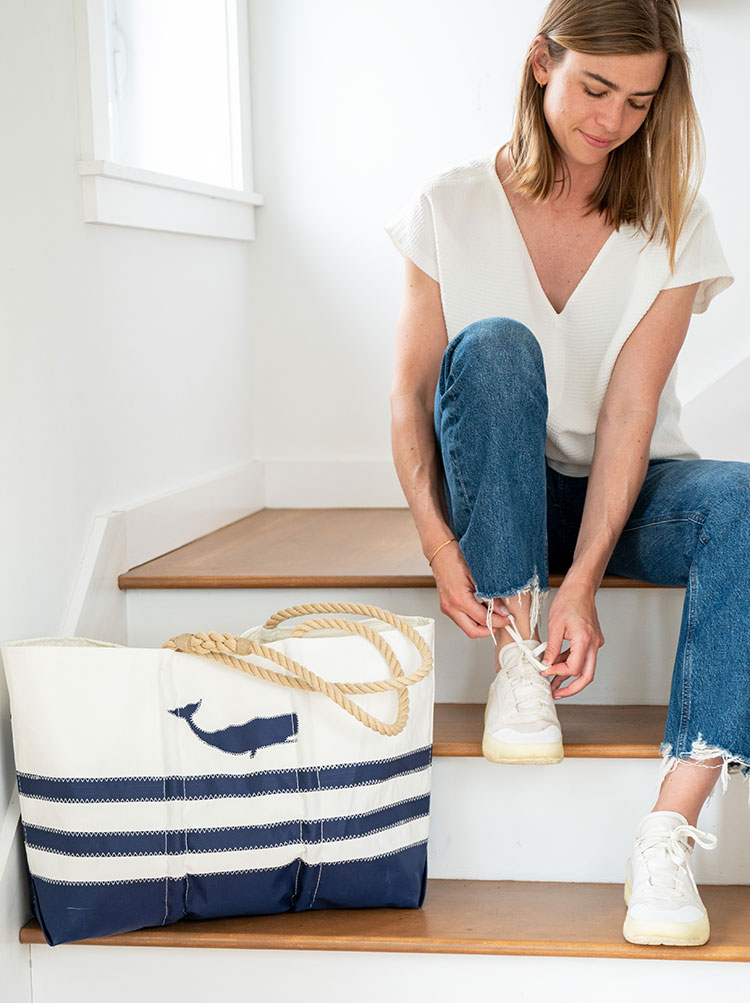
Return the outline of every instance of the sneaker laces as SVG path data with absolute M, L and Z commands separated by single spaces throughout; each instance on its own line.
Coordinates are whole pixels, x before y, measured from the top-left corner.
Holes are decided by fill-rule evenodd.
M 531 659 L 519 658 L 510 658 L 507 663 L 501 666 L 501 674 L 510 689 L 517 713 L 522 717 L 528 714 L 530 719 L 536 719 L 541 711 L 548 711 L 552 698 L 549 682 L 540 675 L 532 661 L 533 653 L 525 645 L 522 650 L 530 655 Z
M 529 715 L 530 720 L 536 719 L 539 711 L 549 709 L 551 692 L 548 680 L 539 673 L 547 669 L 538 658 L 547 647 L 547 641 L 541 642 L 532 649 L 522 636 L 516 625 L 513 615 L 508 613 L 511 623 L 505 625 L 505 629 L 509 632 L 515 643 L 515 649 L 521 656 L 517 659 L 511 659 L 507 665 L 501 660 L 501 674 L 509 684 L 516 709 L 520 715 Z M 491 619 L 495 600 L 489 599 L 487 611 L 487 625 L 495 644 L 497 644 L 492 627 Z
M 689 863 L 692 850 L 688 843 L 690 836 L 699 845 L 705 849 L 713 849 L 718 842 L 715 836 L 686 823 L 677 826 L 668 834 L 663 831 L 645 835 L 635 839 L 634 851 L 640 854 L 646 866 L 649 885 L 664 892 L 680 893 L 679 883 L 685 874 L 688 876 L 694 893 L 698 895 L 697 885 Z
M 542 642 L 531 652 L 516 626 L 514 616 L 509 611 L 507 615 L 512 623 L 504 625 L 505 629 L 510 633 L 521 653 L 523 659 L 533 665 L 540 673 L 548 668 L 542 664 L 536 656 L 546 650 L 547 642 Z M 486 625 L 495 646 L 497 647 L 497 642 L 492 624 L 492 617 L 494 609 L 494 599 L 490 597 L 487 601 Z

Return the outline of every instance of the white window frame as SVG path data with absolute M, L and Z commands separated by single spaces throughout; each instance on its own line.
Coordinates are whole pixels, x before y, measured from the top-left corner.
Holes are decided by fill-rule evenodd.
M 145 170 L 114 162 L 108 115 L 110 61 L 108 51 L 107 24 L 107 0 L 74 0 L 81 155 L 78 166 L 83 188 L 83 217 L 85 222 L 99 223 L 250 241 L 255 237 L 254 208 L 263 204 L 263 197 L 253 191 L 250 121 L 250 80 L 247 0 L 237 2 L 237 24 L 239 40 L 240 124 L 243 173 L 242 189 L 226 188 Z

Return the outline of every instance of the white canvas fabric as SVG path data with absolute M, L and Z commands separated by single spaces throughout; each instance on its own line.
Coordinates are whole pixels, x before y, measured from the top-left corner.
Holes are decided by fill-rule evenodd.
M 8 680 L 22 817 L 35 911 L 50 944 L 198 917 L 265 913 L 336 906 L 419 906 L 424 890 L 429 811 L 433 702 L 433 673 L 409 687 L 409 717 L 401 734 L 386 737 L 364 726 L 322 694 L 280 686 L 205 657 L 167 649 L 132 648 L 81 638 L 51 638 L 6 643 L 0 649 Z M 245 635 L 293 659 L 329 681 L 360 682 L 388 679 L 390 673 L 379 651 L 363 637 L 330 629 L 292 639 L 295 622 L 272 629 L 255 628 Z M 376 619 L 362 620 L 392 647 L 406 675 L 420 668 L 422 657 L 405 634 Z M 351 697 L 372 714 L 390 723 L 396 716 L 397 695 L 392 691 Z M 434 620 L 403 617 L 432 650 Z M 279 665 L 250 656 L 276 672 Z
M 700 282 L 693 313 L 704 313 L 713 297 L 733 283 L 707 202 L 699 196 L 680 238 L 674 273 L 670 273 L 668 251 L 663 243 L 646 244 L 646 237 L 632 225 L 612 233 L 560 314 L 556 313 L 542 289 L 495 166 L 498 149 L 428 180 L 416 198 L 385 226 L 397 249 L 440 284 L 443 310 L 449 340 L 474 321 L 501 315 L 521 322 L 533 332 L 543 351 L 549 401 L 546 455 L 551 468 L 571 476 L 587 476 L 592 461 L 596 420 L 619 352 L 660 291 Z M 679 428 L 680 405 L 675 390 L 677 368 L 675 364 L 663 390 L 651 446 L 651 458 L 698 458 L 698 453 L 687 444 Z

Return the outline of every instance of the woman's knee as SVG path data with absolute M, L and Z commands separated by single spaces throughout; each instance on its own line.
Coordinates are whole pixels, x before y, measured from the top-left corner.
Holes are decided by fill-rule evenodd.
M 450 365 L 460 365 L 462 369 L 474 369 L 480 374 L 518 373 L 532 377 L 544 377 L 544 366 L 541 346 L 531 331 L 522 323 L 507 317 L 493 317 L 477 321 L 467 326 L 453 338 L 446 351 L 447 360 Z

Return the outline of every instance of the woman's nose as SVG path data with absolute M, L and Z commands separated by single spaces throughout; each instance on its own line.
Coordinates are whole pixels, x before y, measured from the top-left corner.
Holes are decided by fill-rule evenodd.
M 624 107 L 620 102 L 612 101 L 601 105 L 597 117 L 597 123 L 604 129 L 611 134 L 616 134 L 619 130 L 621 126 L 624 112 Z

